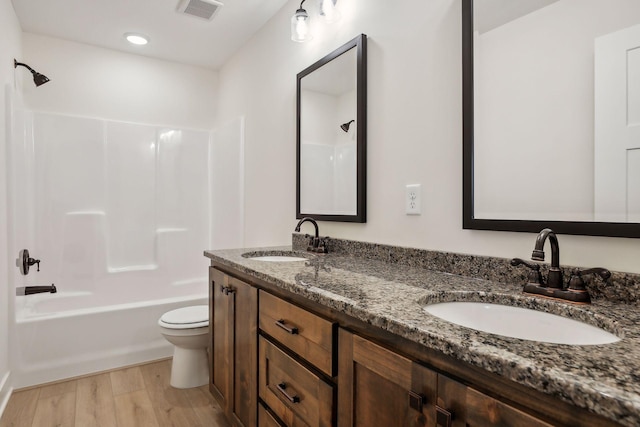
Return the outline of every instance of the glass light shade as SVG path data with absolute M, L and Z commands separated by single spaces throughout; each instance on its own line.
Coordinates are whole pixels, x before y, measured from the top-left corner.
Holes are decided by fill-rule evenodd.
M 336 7 L 337 0 L 320 0 L 320 9 L 319 14 L 323 17 L 326 22 L 331 23 L 337 22 L 341 16 L 339 11 Z
M 311 29 L 310 24 L 310 18 L 307 13 L 305 9 L 298 9 L 294 15 L 291 19 L 291 40 L 298 42 L 304 42 L 312 39 Z

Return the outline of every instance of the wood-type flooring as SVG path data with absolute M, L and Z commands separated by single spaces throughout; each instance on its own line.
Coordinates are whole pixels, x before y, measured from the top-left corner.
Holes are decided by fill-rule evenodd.
M 207 386 L 189 389 L 174 389 L 169 384 L 171 360 L 163 360 L 157 362 L 131 367 L 17 391 L 13 393 L 0 420 L 0 427 L 195 427 L 230 427 L 220 407 L 210 394 Z

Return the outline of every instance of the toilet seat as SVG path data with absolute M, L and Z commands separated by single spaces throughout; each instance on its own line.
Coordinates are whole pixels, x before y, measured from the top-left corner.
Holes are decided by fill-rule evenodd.
M 200 305 L 196 306 L 184 307 L 167 312 L 160 317 L 158 324 L 161 326 L 168 329 L 192 329 L 206 327 L 209 325 L 209 309 L 208 305 Z

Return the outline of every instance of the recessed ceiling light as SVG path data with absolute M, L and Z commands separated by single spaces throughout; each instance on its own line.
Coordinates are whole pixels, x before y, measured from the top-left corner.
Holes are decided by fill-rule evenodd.
M 139 45 L 145 45 L 147 44 L 149 40 L 147 36 L 137 33 L 125 33 L 124 36 L 128 42 L 132 44 Z

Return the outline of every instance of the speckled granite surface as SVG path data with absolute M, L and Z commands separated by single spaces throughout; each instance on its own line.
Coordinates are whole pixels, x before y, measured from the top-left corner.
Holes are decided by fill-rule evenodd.
M 327 246 L 330 253 L 351 256 L 358 256 L 404 266 L 411 266 L 505 283 L 526 283 L 528 270 L 522 266 L 513 268 L 509 263 L 510 259 L 454 253 L 402 247 L 340 239 L 329 239 Z M 592 298 L 620 302 L 627 304 L 640 304 L 640 274 L 617 272 L 612 272 L 612 277 L 605 282 L 596 276 L 588 276 L 586 285 Z M 293 233 L 292 238 L 293 249 L 305 251 L 309 240 L 303 234 Z M 606 265 L 576 266 L 561 265 L 565 281 L 569 280 L 572 271 L 576 268 L 583 269 L 597 267 L 607 267 Z M 545 278 L 548 272 L 548 261 L 540 268 Z M 552 257 L 547 253 L 547 260 Z
M 300 251 L 296 253 L 308 261 L 286 262 L 255 261 L 242 255 L 248 252 L 267 254 L 287 253 L 291 247 L 206 251 L 205 255 L 211 259 L 373 325 L 468 363 L 604 416 L 625 425 L 640 425 L 640 311 L 635 304 L 623 304 L 600 298 L 589 306 L 576 306 L 522 294 L 523 277 L 511 281 L 503 279 L 511 273 L 505 268 L 494 273 L 502 277 L 503 281 L 482 279 L 486 266 L 482 257 L 472 263 L 467 255 L 434 253 L 434 259 L 421 260 L 411 249 L 401 248 L 390 254 L 388 246 L 364 244 L 359 256 L 352 256 L 354 248 L 344 253 L 334 246 L 335 252 L 324 255 L 316 255 Z M 603 328 L 623 338 L 616 343 L 596 346 L 573 346 L 543 343 L 510 338 L 477 331 L 447 322 L 425 312 L 422 307 L 428 303 L 452 300 L 489 301 L 533 308 L 577 319 Z M 437 262 L 462 265 L 463 275 L 439 272 L 447 269 L 434 267 Z M 411 261 L 396 254 L 409 252 Z M 305 247 L 307 241 L 298 239 Z M 294 237 L 294 248 L 299 243 Z

